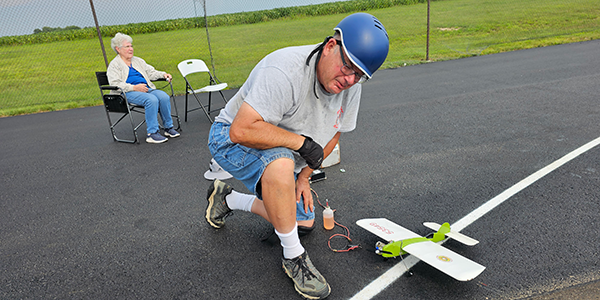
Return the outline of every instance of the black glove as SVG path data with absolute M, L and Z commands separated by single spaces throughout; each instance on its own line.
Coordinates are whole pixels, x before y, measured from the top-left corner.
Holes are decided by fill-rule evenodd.
M 318 143 L 314 142 L 312 138 L 303 135 L 305 138 L 303 144 L 297 151 L 301 156 L 301 157 L 305 159 L 308 165 L 312 169 L 318 169 L 321 165 L 324 155 L 323 149 Z

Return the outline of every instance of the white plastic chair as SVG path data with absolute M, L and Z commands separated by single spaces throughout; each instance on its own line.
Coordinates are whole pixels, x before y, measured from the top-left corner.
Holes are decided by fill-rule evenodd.
M 212 92 L 219 92 L 224 102 L 227 103 L 226 99 L 222 92 L 222 90 L 228 86 L 227 83 L 220 83 L 213 77 L 204 61 L 197 59 L 190 59 L 182 61 L 178 64 L 178 68 L 181 74 L 184 78 L 186 82 L 185 112 L 185 116 L 184 120 L 187 122 L 187 113 L 193 111 L 200 109 L 202 109 L 212 124 L 213 120 L 210 115 L 213 112 L 220 110 L 220 108 L 211 110 L 211 98 Z M 190 81 L 197 83 L 199 80 L 195 75 L 193 80 L 190 75 L 197 73 L 207 73 L 209 78 L 209 84 L 201 88 L 195 90 Z M 188 97 L 189 93 L 193 95 L 200 106 L 189 110 L 188 108 Z M 201 93 L 208 93 L 208 105 L 203 105 L 198 96 Z

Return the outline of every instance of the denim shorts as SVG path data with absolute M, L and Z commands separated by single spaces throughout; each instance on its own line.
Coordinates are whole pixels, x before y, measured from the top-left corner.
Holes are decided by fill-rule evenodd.
M 235 178 L 240 181 L 254 194 L 260 199 L 262 199 L 259 183 L 263 173 L 268 164 L 280 158 L 288 158 L 294 161 L 294 156 L 291 150 L 283 147 L 279 147 L 262 150 L 250 148 L 231 142 L 229 134 L 230 126 L 231 125 L 219 122 L 214 122 L 210 129 L 208 146 L 213 158 L 224 170 L 228 172 Z M 296 212 L 298 221 L 314 219 L 315 213 L 310 211 L 306 212 L 304 211 L 303 197 L 297 205 Z M 297 174 L 294 175 L 296 180 Z

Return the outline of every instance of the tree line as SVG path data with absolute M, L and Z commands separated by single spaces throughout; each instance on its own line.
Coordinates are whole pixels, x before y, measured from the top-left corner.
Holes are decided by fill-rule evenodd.
M 59 27 L 42 27 L 42 29 L 34 29 L 33 33 L 36 34 L 38 34 L 48 32 L 66 31 L 69 30 L 78 30 L 82 29 L 82 28 L 72 25 L 74 26 L 67 26 L 63 28 Z

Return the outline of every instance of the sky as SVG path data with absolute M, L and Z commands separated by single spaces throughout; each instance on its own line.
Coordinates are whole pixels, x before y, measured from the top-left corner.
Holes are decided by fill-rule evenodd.
M 333 2 L 337 0 L 194 0 L 92 0 L 98 20 L 99 25 L 114 25 L 203 16 L 203 3 L 206 3 L 207 15 L 213 15 L 246 11 L 253 11 L 281 7 L 298 6 Z M 62 27 L 71 26 L 86 27 L 95 26 L 91 6 L 89 0 L 0 0 L 0 36 L 32 34 L 34 30 L 44 27 Z

